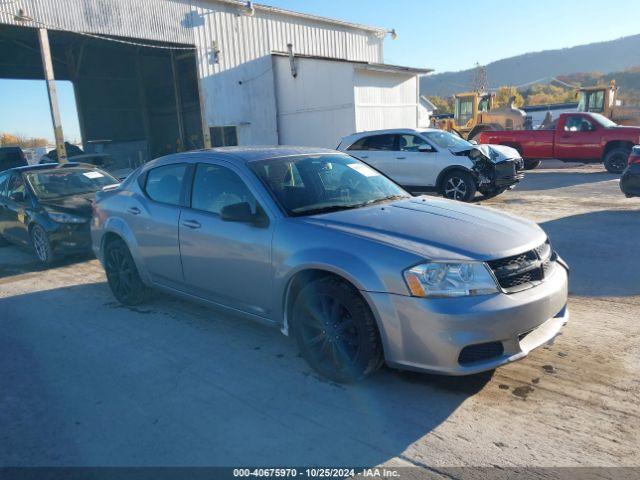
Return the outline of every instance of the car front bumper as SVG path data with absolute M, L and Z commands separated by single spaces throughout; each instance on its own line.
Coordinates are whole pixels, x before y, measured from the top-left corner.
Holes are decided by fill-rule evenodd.
M 517 293 L 467 297 L 428 299 L 375 292 L 363 292 L 373 307 L 379 323 L 387 364 L 393 367 L 452 375 L 465 375 L 493 369 L 503 364 L 523 358 L 532 350 L 552 340 L 569 318 L 567 306 L 568 288 L 568 272 L 559 261 L 552 275 L 539 285 Z M 468 356 L 460 355 L 466 347 L 477 350 L 482 358 L 470 361 Z
M 88 222 L 80 224 L 56 224 L 48 230 L 48 234 L 53 250 L 59 254 L 67 254 L 72 253 L 87 252 L 91 250 L 92 246 L 89 224 Z
M 627 167 L 623 172 L 620 181 L 620 187 L 622 191 L 627 197 L 640 196 L 640 164 L 632 164 Z

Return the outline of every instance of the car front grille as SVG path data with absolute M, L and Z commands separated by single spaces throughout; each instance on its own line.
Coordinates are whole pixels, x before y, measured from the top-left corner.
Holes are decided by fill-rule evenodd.
M 487 262 L 501 287 L 508 293 L 512 293 L 533 287 L 550 275 L 555 265 L 555 257 L 552 251 L 549 240 L 534 249 L 520 254 Z

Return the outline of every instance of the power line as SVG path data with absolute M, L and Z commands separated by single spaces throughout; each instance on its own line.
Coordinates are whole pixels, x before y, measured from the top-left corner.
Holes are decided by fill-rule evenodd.
M 165 50 L 169 50 L 190 51 L 195 50 L 195 47 L 178 47 L 162 45 L 148 44 L 118 39 L 101 35 L 67 29 L 59 26 L 50 25 L 30 17 L 25 16 L 20 12 L 16 14 L 0 9 L 0 13 L 3 13 L 12 16 L 17 20 L 33 23 L 48 29 L 62 31 L 102 40 L 139 47 L 160 49 Z M 4 5 L 1 2 L 0 5 Z

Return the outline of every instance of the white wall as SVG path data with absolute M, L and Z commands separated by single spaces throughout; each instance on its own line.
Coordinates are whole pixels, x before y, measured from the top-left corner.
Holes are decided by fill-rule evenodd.
M 356 127 L 357 131 L 363 131 L 393 128 L 418 128 L 418 76 L 410 73 L 369 70 L 362 68 L 356 68 L 355 79 L 355 101 Z
M 207 121 L 209 126 L 218 126 L 233 125 L 237 126 L 239 145 L 270 145 L 278 143 L 274 76 L 271 56 L 265 56 L 243 64 L 235 68 L 201 79 L 204 103 Z
M 218 1 L 193 0 L 190 19 L 197 51 L 197 64 L 203 92 L 205 122 L 210 126 L 238 125 L 239 140 L 241 144 L 277 144 L 273 73 L 269 71 L 272 51 L 286 52 L 288 43 L 292 44 L 294 53 L 369 62 L 382 62 L 384 35 L 373 30 L 293 15 L 256 6 L 254 16 L 243 15 L 241 5 L 232 5 Z M 214 53 L 214 44 L 219 51 L 216 59 Z
M 353 93 L 354 69 L 352 63 L 314 59 L 296 58 L 297 78 L 292 77 L 289 57 L 273 56 L 275 74 L 277 113 L 279 140 L 281 144 L 335 148 L 342 137 L 355 132 L 355 114 Z

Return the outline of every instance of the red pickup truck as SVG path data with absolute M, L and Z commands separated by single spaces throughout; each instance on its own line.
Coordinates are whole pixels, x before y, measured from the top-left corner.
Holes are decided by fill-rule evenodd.
M 477 139 L 481 143 L 508 145 L 518 150 L 525 161 L 525 169 L 532 169 L 539 165 L 541 159 L 556 159 L 572 161 L 603 162 L 606 169 L 612 173 L 621 173 L 626 166 L 627 159 L 634 145 L 640 143 L 640 127 L 620 126 L 600 114 L 594 113 L 576 113 L 563 113 L 548 126 L 538 130 L 482 131 Z

